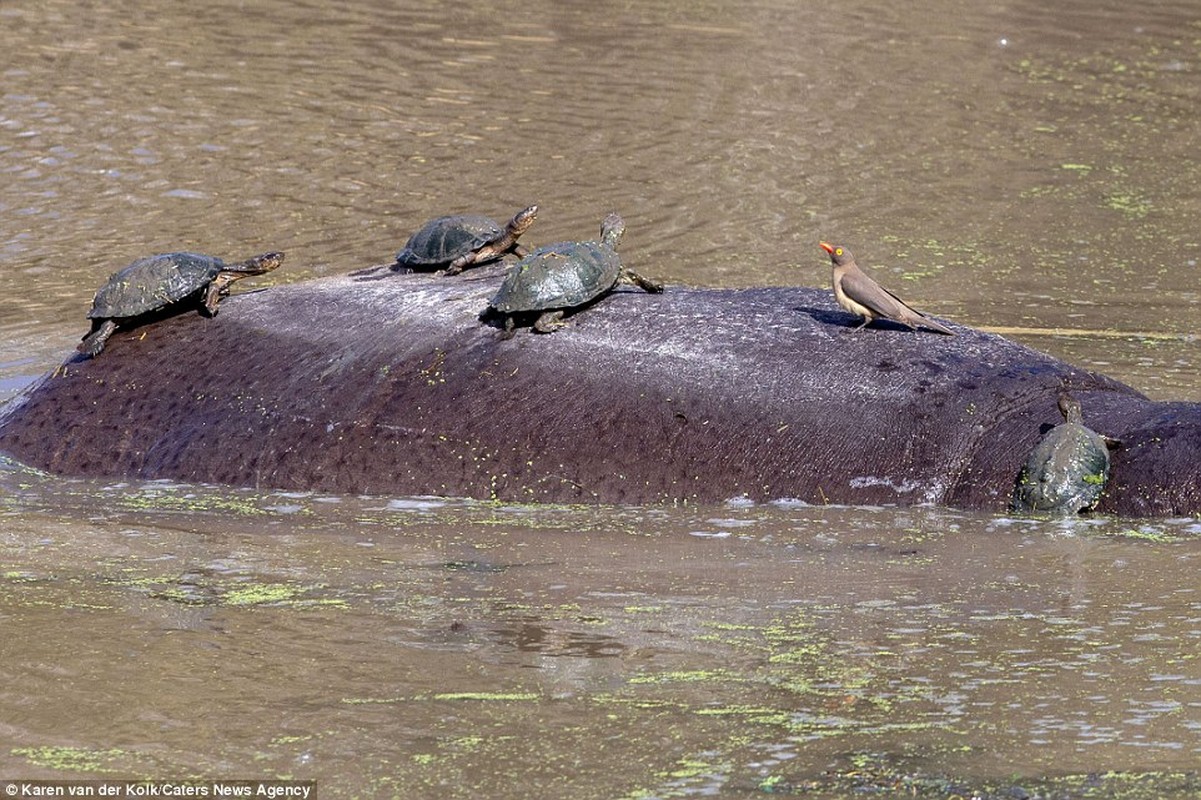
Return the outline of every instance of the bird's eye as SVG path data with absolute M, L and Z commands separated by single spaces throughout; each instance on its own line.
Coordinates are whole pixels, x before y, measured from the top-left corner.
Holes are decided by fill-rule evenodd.
M 836 248 L 835 253 L 838 257 L 839 256 L 843 255 L 843 249 L 841 248 Z

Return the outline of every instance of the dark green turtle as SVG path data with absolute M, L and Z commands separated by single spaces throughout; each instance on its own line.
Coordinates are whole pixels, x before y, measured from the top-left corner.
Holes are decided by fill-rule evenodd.
M 1016 484 L 1012 504 L 1014 509 L 1021 512 L 1039 512 L 1069 515 L 1092 509 L 1098 502 L 1109 475 L 1110 462 L 1107 439 L 1084 425 L 1080 402 L 1067 393 L 1060 393 L 1058 407 L 1065 421 L 1048 431 L 1036 445 L 1028 457 Z
M 561 319 L 567 311 L 582 306 L 607 293 L 623 280 L 633 283 L 648 292 L 657 293 L 663 290 L 662 285 L 646 279 L 623 266 L 616 249 L 625 228 L 624 221 L 614 212 L 604 219 L 599 241 L 555 243 L 536 249 L 514 266 L 490 303 L 489 308 L 506 316 L 506 329 L 513 330 L 516 316 L 539 313 L 532 326 L 536 332 L 548 333 L 565 324 Z
M 539 207 L 533 205 L 518 212 L 504 228 L 490 218 L 477 215 L 457 215 L 440 217 L 429 222 L 413 235 L 398 254 L 393 268 L 399 270 L 405 269 L 424 270 L 445 267 L 442 272 L 449 275 L 457 274 L 472 264 L 489 262 L 511 251 L 520 258 L 528 252 L 516 242 L 535 221 Z
M 92 327 L 77 349 L 87 357 L 95 357 L 102 351 L 109 336 L 120 326 L 136 323 L 137 318 L 177 305 L 183 307 L 198 303 L 201 311 L 209 316 L 216 316 L 220 299 L 228 294 L 230 284 L 243 278 L 268 272 L 278 267 L 284 259 L 284 253 L 269 252 L 240 263 L 227 264 L 218 258 L 194 253 L 178 252 L 151 256 L 139 259 L 111 276 L 95 295 L 92 307 L 87 316 L 92 320 Z

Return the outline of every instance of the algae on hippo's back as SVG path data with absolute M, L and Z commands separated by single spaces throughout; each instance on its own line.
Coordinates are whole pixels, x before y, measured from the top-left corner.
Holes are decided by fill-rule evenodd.
M 88 316 L 93 325 L 78 347 L 78 351 L 89 358 L 101 353 L 109 337 L 121 326 L 135 323 L 140 318 L 187 301 L 197 302 L 201 311 L 211 317 L 217 315 L 219 300 L 228 295 L 230 285 L 240 279 L 274 270 L 283 262 L 284 253 L 270 252 L 230 266 L 219 258 L 195 253 L 175 252 L 138 259 L 109 278 L 96 293 Z

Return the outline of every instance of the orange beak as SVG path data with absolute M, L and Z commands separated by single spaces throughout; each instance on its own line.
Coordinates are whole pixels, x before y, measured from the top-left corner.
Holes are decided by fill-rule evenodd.
M 819 246 L 829 254 L 833 254 L 835 248 L 830 244 L 826 242 L 819 242 Z

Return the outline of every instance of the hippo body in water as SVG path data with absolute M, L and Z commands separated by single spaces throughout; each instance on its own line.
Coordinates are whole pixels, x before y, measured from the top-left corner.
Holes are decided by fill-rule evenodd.
M 183 315 L 115 334 L 102 360 L 70 360 L 10 404 L 0 417 L 0 451 L 34 467 L 65 475 L 165 478 L 253 487 L 347 493 L 462 496 L 527 502 L 712 503 L 738 497 L 846 504 L 933 504 L 1004 512 L 1026 457 L 1050 424 L 1058 421 L 1057 394 L 1065 388 L 1080 400 L 1090 426 L 1122 440 L 1099 510 L 1130 515 L 1183 515 L 1201 512 L 1201 404 L 1152 402 L 1125 385 L 992 335 L 955 325 L 956 337 L 914 333 L 889 323 L 850 334 L 851 315 L 838 309 L 828 291 L 805 288 L 699 289 L 669 287 L 661 296 L 621 289 L 582 311 L 553 337 L 522 332 L 509 338 L 479 319 L 504 274 L 497 266 L 458 279 L 379 272 L 315 280 L 229 298 L 218 322 Z

